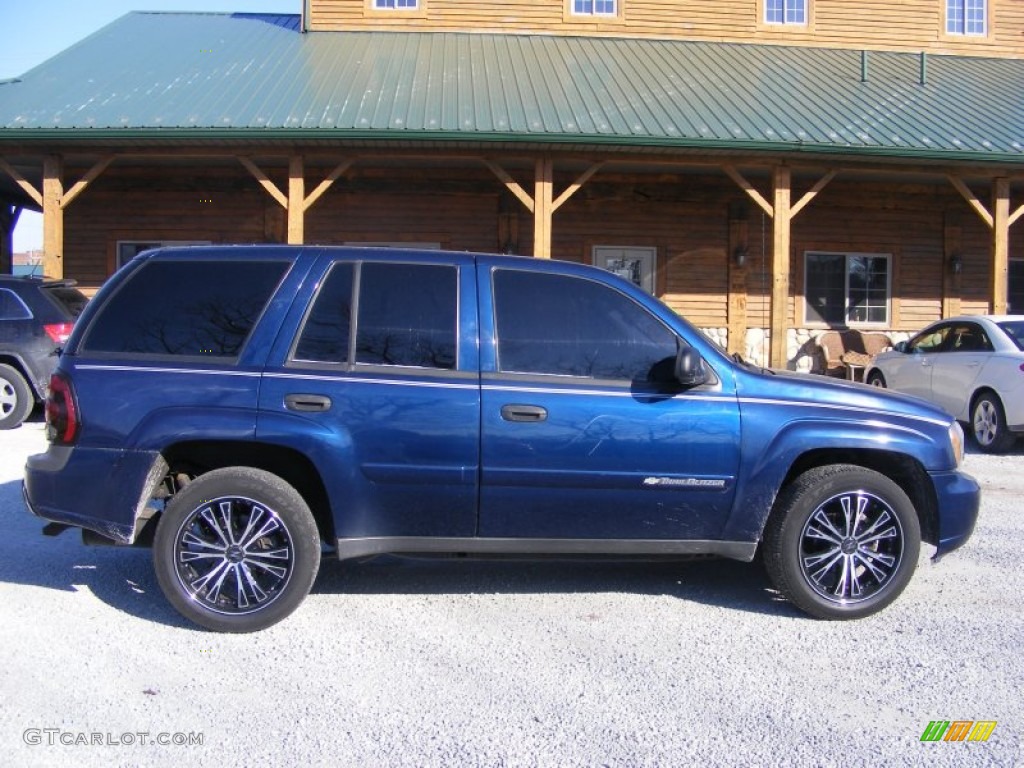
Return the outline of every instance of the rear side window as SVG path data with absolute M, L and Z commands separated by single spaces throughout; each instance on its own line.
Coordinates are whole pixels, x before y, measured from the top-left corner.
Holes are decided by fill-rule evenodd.
M 293 356 L 294 360 L 330 363 L 347 363 L 349 354 L 353 277 L 353 264 L 336 264 L 331 270 L 319 291 L 307 318 Z
M 30 319 L 32 314 L 21 299 L 12 291 L 8 289 L 0 289 L 0 320 L 17 320 Z
M 266 261 L 190 261 L 150 261 L 138 269 L 105 304 L 91 325 L 81 347 L 84 352 L 225 358 L 236 357 L 288 267 L 288 262 Z
M 456 365 L 458 288 L 456 267 L 441 265 L 379 263 L 365 263 L 361 266 L 356 346 L 356 362 L 361 364 L 407 366 L 453 370 Z

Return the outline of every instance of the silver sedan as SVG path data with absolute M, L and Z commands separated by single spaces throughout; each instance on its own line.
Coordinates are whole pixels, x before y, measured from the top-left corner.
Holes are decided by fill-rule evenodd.
M 879 354 L 868 367 L 865 379 L 867 383 L 922 397 L 941 406 L 957 419 L 967 424 L 981 451 L 996 453 L 1010 450 L 1019 433 L 1024 433 L 1024 315 L 983 316 L 973 315 L 949 318 L 933 323 L 907 341 L 897 344 L 893 350 Z

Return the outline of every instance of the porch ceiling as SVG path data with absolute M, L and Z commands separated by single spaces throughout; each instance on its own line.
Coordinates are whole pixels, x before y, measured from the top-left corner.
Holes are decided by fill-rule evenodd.
M 1009 173 L 1024 171 L 1024 60 L 929 56 L 923 70 L 918 55 L 871 52 L 866 83 L 862 82 L 860 51 L 815 48 L 603 38 L 402 32 L 300 33 L 297 16 L 134 12 L 124 17 L 15 80 L 0 83 L 0 150 L 73 144 L 111 147 L 235 145 L 269 142 L 282 147 L 315 144 L 409 149 L 462 148 L 502 152 L 529 148 L 632 153 L 717 152 L 750 156 L 829 156 L 877 162 L 1016 165 Z

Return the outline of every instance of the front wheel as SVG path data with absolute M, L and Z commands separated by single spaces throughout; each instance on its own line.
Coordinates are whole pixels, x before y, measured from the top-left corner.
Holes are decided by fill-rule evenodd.
M 31 412 L 35 401 L 30 385 L 17 369 L 5 364 L 0 364 L 0 430 L 16 428 L 26 420 Z
M 1016 436 L 1008 429 L 1005 416 L 1001 402 L 994 393 L 986 392 L 979 396 L 972 407 L 971 427 L 974 438 L 981 451 L 988 453 L 1000 453 L 1008 451 L 1015 444 Z
M 764 562 L 771 581 L 788 600 L 815 617 L 829 619 L 855 619 L 881 611 L 902 593 L 911 578 L 920 552 L 920 525 L 911 501 L 899 486 L 880 473 L 853 465 L 831 465 L 806 471 L 780 494 L 764 532 Z
M 272 473 L 246 467 L 231 467 L 208 472 L 188 484 L 171 499 L 161 516 L 154 540 L 153 552 L 156 575 L 166 597 L 182 615 L 201 626 L 217 631 L 238 633 L 262 630 L 291 615 L 308 593 L 317 573 L 320 558 L 319 537 L 311 512 L 297 491 Z
M 886 382 L 883 374 L 876 370 L 867 375 L 866 383 L 869 385 L 881 388 L 886 388 Z

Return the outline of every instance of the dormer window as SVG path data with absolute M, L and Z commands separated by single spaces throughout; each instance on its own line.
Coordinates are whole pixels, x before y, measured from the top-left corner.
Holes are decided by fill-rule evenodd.
M 376 10 L 417 10 L 419 6 L 419 0 L 373 0 L 373 8 Z
M 765 0 L 765 23 L 770 24 L 777 24 L 807 26 L 807 8 L 808 0 Z
M 618 12 L 617 4 L 617 0 L 572 0 L 572 11 L 573 15 L 582 16 L 616 16 Z
M 987 34 L 987 5 L 986 0 L 946 0 L 946 33 L 952 35 L 983 36 Z

